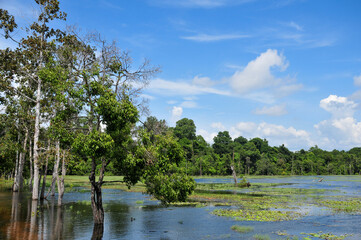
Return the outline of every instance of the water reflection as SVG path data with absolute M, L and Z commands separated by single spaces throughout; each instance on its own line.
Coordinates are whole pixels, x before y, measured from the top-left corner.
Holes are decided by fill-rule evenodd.
M 346 233 L 355 234 L 347 239 L 361 239 L 361 230 L 358 226 L 361 219 L 361 215 L 331 214 L 325 211 L 294 221 L 268 223 L 264 222 L 238 222 L 230 218 L 218 217 L 209 213 L 219 207 L 209 206 L 204 208 L 182 207 L 163 207 L 156 201 L 150 200 L 148 196 L 137 193 L 125 192 L 118 190 L 104 189 L 103 195 L 105 215 L 105 226 L 94 226 L 93 223 L 89 192 L 79 190 L 65 194 L 62 207 L 57 207 L 57 197 L 42 201 L 32 201 L 30 194 L 22 193 L 0 192 L 0 239 L 102 239 L 213 239 L 252 239 L 253 234 L 270 234 L 272 239 L 282 239 L 272 234 L 278 230 L 283 230 L 296 235 L 306 231 L 311 232 L 330 232 L 340 235 Z M 246 225 L 254 227 L 255 231 L 240 235 L 230 229 L 232 225 Z M 335 185 L 341 184 L 346 185 L 347 179 L 338 179 L 334 183 L 328 178 L 322 185 L 330 184 Z M 348 182 L 347 186 L 356 191 L 360 185 L 359 181 Z M 296 178 L 297 183 L 301 184 L 309 182 L 311 178 Z M 281 182 L 286 179 L 275 179 L 270 181 Z M 271 179 L 264 179 L 266 183 Z

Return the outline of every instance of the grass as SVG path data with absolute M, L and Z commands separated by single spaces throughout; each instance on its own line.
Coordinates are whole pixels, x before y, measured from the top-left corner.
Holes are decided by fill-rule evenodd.
M 240 233 L 246 233 L 250 232 L 254 230 L 254 228 L 250 226 L 242 226 L 238 225 L 234 225 L 230 228 L 233 230 Z

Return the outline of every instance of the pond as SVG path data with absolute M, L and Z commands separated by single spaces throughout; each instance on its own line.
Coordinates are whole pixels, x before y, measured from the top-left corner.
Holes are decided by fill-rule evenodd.
M 313 206 L 305 206 L 309 214 L 297 220 L 276 222 L 238 221 L 232 218 L 217 216 L 210 213 L 216 209 L 233 207 L 216 206 L 211 204 L 203 207 L 164 207 L 157 201 L 152 200 L 148 195 L 136 192 L 128 192 L 120 190 L 103 189 L 103 199 L 105 212 L 104 239 L 253 239 L 254 234 L 266 234 L 272 239 L 286 239 L 286 237 L 278 235 L 275 232 L 286 232 L 290 235 L 294 235 L 301 239 L 306 236 L 300 233 L 329 232 L 336 235 L 353 234 L 345 239 L 361 239 L 361 229 L 359 225 L 361 221 L 361 215 L 357 214 L 337 213 L 327 210 L 323 211 Z M 92 215 L 90 203 L 90 193 L 84 189 L 78 189 L 74 188 L 72 192 L 65 193 L 62 207 L 58 208 L 56 204 L 56 199 L 51 199 L 40 202 L 30 200 L 30 194 L 24 193 L 0 192 L 0 239 L 91 239 L 93 230 Z M 360 196 L 361 177 L 344 177 L 326 176 L 322 182 L 312 181 L 321 177 L 311 177 L 259 178 L 250 179 L 251 183 L 293 183 L 285 187 L 302 188 L 317 188 L 329 190 L 337 188 L 336 194 L 340 196 L 349 195 L 356 197 Z M 234 225 L 251 226 L 254 230 L 248 233 L 239 233 L 230 229 Z M 232 179 L 202 179 L 196 181 L 204 183 L 231 182 Z

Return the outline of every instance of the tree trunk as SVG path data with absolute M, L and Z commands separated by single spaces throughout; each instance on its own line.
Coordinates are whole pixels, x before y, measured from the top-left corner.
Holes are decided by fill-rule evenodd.
M 94 158 L 92 161 L 92 170 L 89 179 L 91 183 L 91 203 L 93 214 L 93 220 L 95 225 L 98 224 L 104 224 L 104 210 L 102 204 L 102 191 L 101 187 L 102 187 L 105 170 L 105 169 L 109 162 L 106 163 L 103 159 L 102 164 L 102 166 L 100 170 L 99 177 L 99 179 L 96 183 L 95 179 L 95 175 L 96 163 Z
M 50 140 L 48 140 L 48 144 L 46 160 L 45 166 L 43 170 L 44 170 L 43 175 L 43 181 L 40 197 L 40 199 L 44 199 L 46 184 L 47 171 L 48 165 L 48 160 L 50 152 Z
M 58 139 L 56 142 L 56 162 L 55 162 L 52 176 L 51 191 L 51 196 L 54 196 L 55 194 L 55 185 L 56 181 L 58 178 L 59 172 L 58 174 L 59 169 L 58 171 L 60 160 L 60 143 Z
M 33 152 L 34 172 L 34 183 L 33 187 L 32 198 L 33 200 L 37 200 L 39 197 L 39 156 L 38 145 L 40 130 L 40 110 L 41 90 L 41 79 L 42 78 L 38 77 L 38 83 L 36 100 L 35 115 L 34 139 L 33 144 Z M 40 56 L 41 61 L 42 57 Z
M 25 163 L 25 159 L 27 147 L 27 144 L 29 133 L 28 129 L 26 127 L 25 137 L 23 145 L 23 150 L 22 154 L 20 158 L 19 165 L 18 178 L 19 176 L 19 182 L 20 190 L 23 186 L 23 171 Z
M 200 172 L 199 173 L 201 177 L 202 175 L 202 159 L 200 156 L 199 160 L 200 164 L 199 168 L 200 166 Z
M 66 173 L 65 162 L 65 150 L 63 151 L 62 164 L 62 175 L 60 179 L 59 174 L 57 178 L 58 180 L 58 206 L 61 206 L 62 204 L 62 200 L 64 193 L 65 190 L 64 181 Z
M 232 174 L 234 181 L 236 187 L 237 185 L 237 178 L 236 171 L 234 165 L 234 151 L 233 153 L 232 160 L 233 158 L 232 162 L 233 162 L 231 166 Z
M 103 239 L 104 225 L 105 224 L 94 224 L 92 237 L 91 240 L 101 240 Z
M 14 193 L 15 192 L 19 191 L 18 173 L 19 162 L 20 156 L 18 156 L 22 153 L 19 154 L 19 153 L 20 152 L 16 151 L 16 163 L 14 177 L 14 181 L 12 189 Z
M 30 171 L 29 187 L 30 192 L 31 190 L 32 192 L 32 185 L 34 176 L 33 173 L 33 160 L 32 162 L 33 157 L 32 154 L 31 139 L 29 141 L 29 159 L 30 167 L 29 165 Z

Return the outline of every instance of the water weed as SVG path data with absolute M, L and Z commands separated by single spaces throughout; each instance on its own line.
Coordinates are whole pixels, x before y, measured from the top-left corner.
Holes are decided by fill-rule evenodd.
M 250 232 L 254 230 L 254 228 L 250 226 L 242 226 L 238 225 L 234 225 L 230 228 L 233 230 L 240 233 L 245 233 Z

